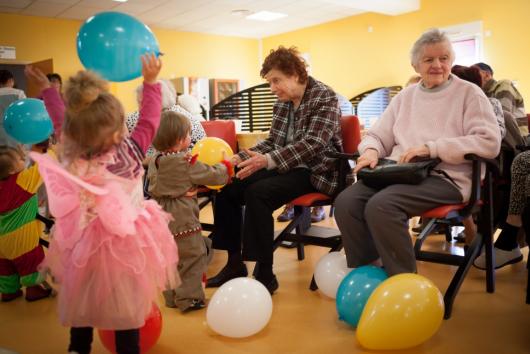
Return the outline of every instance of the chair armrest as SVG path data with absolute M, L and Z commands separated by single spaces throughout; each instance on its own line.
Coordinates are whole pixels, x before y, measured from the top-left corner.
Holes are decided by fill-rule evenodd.
M 360 156 L 358 152 L 354 153 L 346 153 L 336 152 L 332 152 L 327 154 L 328 157 L 336 158 L 340 159 L 351 160 L 358 160 L 356 159 Z
M 483 158 L 475 154 L 467 154 L 463 157 L 467 160 L 472 161 L 472 180 L 471 193 L 470 198 L 466 207 L 461 210 L 460 214 L 465 217 L 471 214 L 475 206 L 478 204 L 482 197 L 481 194 L 482 185 L 481 176 L 481 171 L 482 163 L 486 163 L 486 170 L 498 174 L 500 173 L 498 161 L 491 159 Z M 492 183 L 490 175 L 487 174 L 486 177 L 485 183 L 489 185 L 487 189 L 491 190 L 491 183 Z M 485 198 L 488 198 L 487 194 Z
M 498 174 L 500 173 L 499 166 L 499 162 L 495 159 L 490 159 L 481 157 L 475 154 L 465 154 L 464 157 L 466 160 L 486 163 L 486 164 L 494 173 Z

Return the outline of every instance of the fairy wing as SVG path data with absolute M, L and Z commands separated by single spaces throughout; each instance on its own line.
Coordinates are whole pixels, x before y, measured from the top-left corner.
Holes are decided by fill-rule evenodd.
M 81 188 L 85 189 L 91 193 L 102 196 L 108 193 L 107 190 L 90 184 L 73 175 L 67 171 L 56 161 L 47 155 L 33 152 L 30 152 L 30 156 L 38 165 L 39 171 L 46 185 L 48 193 L 48 199 L 50 210 L 53 216 L 60 218 L 67 215 L 75 209 L 79 207 L 80 192 Z
M 133 234 L 135 230 L 134 222 L 138 215 L 136 209 L 131 203 L 130 198 L 117 182 L 109 182 L 105 183 L 104 188 L 99 187 L 86 182 L 65 170 L 60 164 L 48 156 L 31 152 L 30 155 L 38 164 L 39 171 L 44 179 L 48 193 L 48 199 L 51 213 L 58 219 L 62 220 L 66 227 L 69 221 L 76 222 L 79 220 L 78 215 L 68 215 L 79 212 L 80 199 L 81 195 L 88 195 L 80 192 L 84 190 L 95 196 L 95 209 L 97 216 L 105 228 L 115 234 L 122 235 Z M 68 226 L 64 229 L 70 229 Z
M 134 234 L 136 229 L 135 226 L 135 221 L 138 216 L 138 210 L 131 202 L 131 198 L 117 182 L 108 182 L 105 186 L 109 192 L 109 193 L 97 197 L 97 199 L 95 208 L 99 219 L 105 228 L 115 234 L 122 236 Z

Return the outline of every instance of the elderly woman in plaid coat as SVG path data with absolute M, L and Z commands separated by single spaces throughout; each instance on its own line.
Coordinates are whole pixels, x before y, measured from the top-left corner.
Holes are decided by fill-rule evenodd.
M 212 236 L 214 248 L 228 250 L 228 263 L 218 274 L 207 281 L 207 287 L 216 287 L 233 278 L 248 275 L 243 260 L 256 261 L 260 264 L 256 279 L 265 285 L 271 294 L 278 288 L 278 282 L 273 272 L 273 245 L 274 229 L 272 212 L 297 197 L 310 192 L 336 193 L 338 186 L 338 172 L 335 166 L 335 159 L 328 157 L 331 152 L 342 152 L 340 125 L 340 113 L 336 93 L 326 85 L 308 76 L 305 63 L 296 49 L 280 47 L 271 52 L 263 63 L 260 75 L 269 82 L 271 90 L 278 98 L 273 110 L 273 119 L 269 137 L 255 146 L 232 157 L 232 161 L 239 169 L 233 184 L 227 185 L 217 197 L 214 218 L 215 229 Z M 244 215 L 241 208 L 245 204 Z

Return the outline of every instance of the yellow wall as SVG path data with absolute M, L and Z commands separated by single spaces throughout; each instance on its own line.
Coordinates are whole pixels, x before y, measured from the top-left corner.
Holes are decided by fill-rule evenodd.
M 246 86 L 250 86 L 260 83 L 258 56 L 258 40 L 173 31 L 154 28 L 154 32 L 159 42 L 161 51 L 165 54 L 162 59 L 164 64 L 160 77 L 169 78 L 183 76 L 193 76 L 244 80 Z M 53 58 L 55 71 L 66 77 L 83 68 L 77 56 L 75 41 L 78 30 L 81 25 L 81 21 L 65 20 L 4 14 L 0 13 L 0 45 L 16 46 L 17 61 L 26 61 L 31 62 Z M 135 87 L 140 83 L 141 79 L 137 79 L 129 82 L 112 84 L 111 90 L 120 100 L 124 104 L 126 112 L 135 110 L 137 106 L 134 93 Z
M 530 107 L 530 41 L 525 37 L 528 32 L 527 16 L 530 12 L 530 0 L 422 0 L 420 11 L 394 17 L 369 13 L 263 39 L 261 54 L 257 40 L 182 32 L 153 28 L 165 55 L 161 77 L 196 76 L 214 78 L 236 78 L 244 80 L 247 87 L 262 82 L 259 76 L 259 59 L 281 44 L 286 46 L 297 45 L 302 52 L 310 53 L 312 74 L 349 98 L 368 89 L 380 86 L 399 84 L 403 85 L 413 72 L 409 62 L 409 49 L 421 32 L 431 27 L 443 27 L 482 20 L 484 29 L 491 31 L 491 37 L 484 37 L 484 49 L 485 61 L 491 64 L 495 71 L 495 77 L 517 80 L 520 90 Z M 18 61 L 34 61 L 53 58 L 55 71 L 66 77 L 83 68 L 76 55 L 75 38 L 81 22 L 75 21 L 13 15 L 0 13 L 0 45 L 16 46 Z M 112 90 L 124 104 L 126 112 L 137 108 L 133 91 L 140 79 L 126 83 L 112 84 Z M 373 32 L 368 34 L 367 27 L 373 26 Z
M 484 61 L 492 66 L 498 79 L 506 78 L 517 80 L 519 89 L 527 102 L 527 111 L 530 111 L 530 41 L 527 37 L 528 33 L 528 16 L 530 12 L 530 0 L 422 0 L 420 11 L 393 17 L 375 14 L 365 14 L 263 39 L 263 56 L 279 45 L 290 46 L 295 45 L 303 52 L 310 53 L 312 75 L 331 86 L 338 92 L 349 98 L 364 91 L 375 87 L 398 84 L 403 85 L 414 72 L 410 65 L 409 51 L 413 43 L 422 32 L 431 27 L 445 27 L 470 22 L 482 20 L 484 30 L 491 31 L 491 37 L 484 37 Z M 367 32 L 368 26 L 373 26 L 373 33 Z

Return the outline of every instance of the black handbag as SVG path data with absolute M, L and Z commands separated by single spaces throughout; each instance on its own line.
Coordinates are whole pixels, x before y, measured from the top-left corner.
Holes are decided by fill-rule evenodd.
M 393 184 L 413 184 L 413 185 L 421 183 L 441 161 L 439 158 L 432 159 L 430 158 L 416 158 L 413 162 L 403 163 L 397 163 L 396 161 L 387 159 L 379 159 L 376 167 L 372 169 L 368 167 L 363 168 L 357 172 L 357 177 L 367 186 L 376 189 L 382 189 Z

